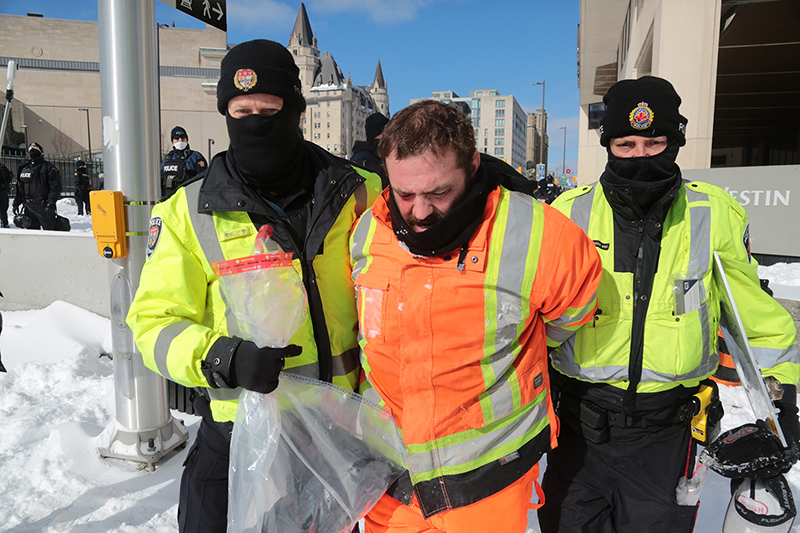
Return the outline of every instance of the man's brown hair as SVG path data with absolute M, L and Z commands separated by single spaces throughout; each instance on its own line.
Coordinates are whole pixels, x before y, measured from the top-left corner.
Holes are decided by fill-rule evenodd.
M 446 149 L 454 150 L 458 167 L 464 170 L 467 176 L 470 176 L 470 169 L 475 148 L 474 130 L 468 117 L 459 109 L 434 100 L 423 100 L 405 108 L 393 116 L 384 130 L 378 148 L 378 155 L 385 161 L 396 150 L 395 157 L 400 160 L 410 156 L 422 155 L 429 152 L 437 157 Z

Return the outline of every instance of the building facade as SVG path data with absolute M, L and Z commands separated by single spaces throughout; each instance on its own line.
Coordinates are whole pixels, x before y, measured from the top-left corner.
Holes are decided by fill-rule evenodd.
M 299 68 L 303 94 L 308 105 L 301 124 L 304 137 L 334 154 L 343 157 L 351 156 L 355 140 L 366 140 L 364 122 L 369 115 L 378 112 L 390 118 L 388 89 L 379 59 L 372 84 L 363 86 L 355 85 L 349 76 L 345 77 L 330 52 L 320 52 L 317 37 L 312 31 L 305 6 L 302 2 L 287 47 L 294 56 Z
M 527 133 L 526 162 L 526 169 L 531 170 L 535 170 L 537 165 L 541 163 L 545 163 L 545 169 L 547 169 L 547 160 L 548 156 L 549 140 L 547 132 L 547 113 L 542 109 L 538 109 L 533 113 L 527 113 Z
M 0 15 L 0 67 L 5 68 L 11 59 L 20 66 L 15 83 L 11 117 L 2 145 L 5 149 L 20 150 L 29 142 L 36 141 L 43 145 L 47 155 L 72 158 L 100 157 L 103 153 L 99 61 L 98 23 L 94 22 L 53 19 L 37 16 Z M 170 131 L 177 124 L 187 129 L 190 146 L 208 158 L 227 148 L 229 141 L 224 117 L 217 112 L 216 89 L 220 74 L 220 64 L 228 49 L 225 32 L 209 26 L 202 30 L 177 28 L 159 24 L 158 30 L 161 150 L 164 154 L 171 149 Z M 344 76 L 330 53 L 318 51 L 316 36 L 312 33 L 305 7 L 302 3 L 287 48 L 293 54 L 298 65 L 308 107 L 301 124 L 305 138 L 342 157 L 348 157 L 355 140 L 366 140 L 364 120 L 377 111 L 389 117 L 389 96 L 380 61 L 371 85 L 359 86 Z
M 525 171 L 527 148 L 527 120 L 524 112 L 514 96 L 501 94 L 495 89 L 470 91 L 469 97 L 460 97 L 453 91 L 432 92 L 428 99 L 438 100 L 460 108 L 471 120 L 475 130 L 476 148 L 480 152 L 489 154 L 503 160 L 522 173 Z M 425 99 L 413 99 L 412 103 Z
M 800 225 L 800 210 L 790 204 L 800 193 L 800 73 L 796 66 L 800 63 L 800 3 L 795 0 L 580 0 L 580 11 L 578 67 L 580 95 L 580 130 L 578 174 L 579 183 L 596 182 L 607 162 L 606 150 L 599 145 L 599 123 L 605 111 L 601 98 L 615 81 L 651 75 L 669 79 L 682 99 L 681 112 L 688 120 L 685 146 L 681 148 L 677 161 L 687 179 L 706 181 L 727 189 L 747 210 L 751 221 L 750 241 L 753 252 L 775 256 L 800 257 L 800 234 L 774 230 Z
M 20 66 L 15 82 L 11 117 L 3 144 L 6 149 L 24 147 L 27 141 L 41 143 L 47 154 L 68 158 L 87 158 L 90 151 L 94 158 L 102 153 L 102 135 L 98 27 L 96 22 L 53 19 L 37 16 L 0 15 L 0 65 L 4 68 L 12 58 Z M 191 147 L 208 156 L 208 139 L 213 139 L 217 150 L 224 150 L 228 143 L 224 119 L 216 110 L 216 84 L 219 77 L 219 65 L 227 50 L 225 33 L 210 26 L 203 30 L 177 28 L 161 25 L 158 29 L 160 71 L 161 133 L 161 151 L 170 150 L 170 131 L 176 125 L 181 125 L 187 130 Z

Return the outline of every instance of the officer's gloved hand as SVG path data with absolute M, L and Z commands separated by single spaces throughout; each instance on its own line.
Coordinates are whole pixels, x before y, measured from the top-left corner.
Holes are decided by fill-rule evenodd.
M 48 218 L 54 218 L 56 215 L 56 208 L 54 204 L 48 204 L 46 207 L 45 213 Z
M 20 215 L 22 212 L 21 204 L 14 204 L 13 207 L 13 214 L 16 215 Z
M 274 390 L 278 385 L 278 376 L 284 365 L 284 358 L 300 355 L 303 349 L 297 345 L 291 345 L 281 348 L 260 348 L 253 342 L 244 340 L 238 346 L 233 354 L 228 382 L 234 387 L 238 386 L 248 390 L 265 394 Z
M 783 394 L 782 398 L 773 402 L 776 407 L 780 409 L 778 420 L 785 437 L 789 446 L 793 444 L 800 446 L 800 421 L 798 418 L 797 395 L 797 389 L 795 385 L 782 384 Z

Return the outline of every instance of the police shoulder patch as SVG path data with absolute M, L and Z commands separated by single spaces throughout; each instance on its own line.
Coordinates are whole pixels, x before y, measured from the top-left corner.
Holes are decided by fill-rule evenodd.
M 150 224 L 148 240 L 146 251 L 146 257 L 149 259 L 154 252 L 159 242 L 162 228 L 162 221 L 161 217 L 156 216 L 150 219 Z
M 198 165 L 201 167 L 205 167 L 206 164 L 204 160 L 203 162 L 202 160 L 198 162 Z

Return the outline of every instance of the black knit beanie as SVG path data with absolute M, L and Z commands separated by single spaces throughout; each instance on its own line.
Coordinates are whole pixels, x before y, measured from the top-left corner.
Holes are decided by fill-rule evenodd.
M 635 80 L 622 80 L 613 85 L 602 99 L 607 108 L 605 115 L 601 122 L 600 130 L 601 136 L 600 141 L 601 145 L 607 147 L 611 139 L 634 135 L 649 137 L 665 136 L 683 146 L 686 142 L 685 138 L 687 119 L 678 112 L 681 99 L 670 82 L 660 77 L 644 76 Z
M 188 141 L 188 135 L 185 129 L 180 126 L 177 126 L 172 129 L 170 139 L 173 139 L 181 137 L 186 137 Z
M 368 142 L 372 142 L 376 137 L 382 133 L 386 125 L 390 120 L 380 113 L 374 113 L 365 119 L 365 130 Z
M 288 104 L 302 111 L 306 110 L 306 103 L 302 93 L 299 71 L 290 52 L 282 44 L 269 40 L 259 39 L 242 43 L 232 48 L 222 60 L 220 81 L 217 86 L 218 109 L 221 114 L 226 115 L 228 102 L 233 98 L 241 95 L 263 93 L 281 97 Z

